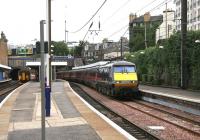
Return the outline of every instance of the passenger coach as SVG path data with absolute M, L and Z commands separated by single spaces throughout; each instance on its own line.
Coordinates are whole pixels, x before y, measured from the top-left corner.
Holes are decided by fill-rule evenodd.
M 71 71 L 58 72 L 57 74 L 57 78 L 58 78 L 81 83 L 85 84 L 94 88 L 100 92 L 111 96 L 139 96 L 138 87 L 138 81 L 135 64 L 130 62 L 124 61 L 115 61 L 111 62 L 107 61 L 101 61 L 103 62 L 99 62 L 92 64 L 78 67 L 74 67 Z

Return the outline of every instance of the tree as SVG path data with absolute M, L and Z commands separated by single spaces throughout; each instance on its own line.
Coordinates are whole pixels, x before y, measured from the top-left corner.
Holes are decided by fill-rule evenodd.
M 145 47 L 144 40 L 144 36 L 140 34 L 136 35 L 135 37 L 130 39 L 129 43 L 130 51 L 133 52 L 140 50 L 143 50 Z
M 81 57 L 82 56 L 82 52 L 84 48 L 84 47 L 87 43 L 87 41 L 79 41 L 79 45 L 74 48 L 74 56 L 77 57 Z
M 60 41 L 56 42 L 57 41 L 52 41 L 52 45 L 54 46 L 53 51 L 54 51 L 53 54 L 59 56 L 67 56 L 69 54 L 69 50 L 67 45 L 64 41 Z
M 126 56 L 127 59 L 135 63 L 137 67 L 138 76 L 141 81 L 146 83 L 147 82 L 150 84 L 162 84 L 172 86 L 180 87 L 180 79 L 181 73 L 180 75 L 181 69 L 180 71 L 181 59 L 181 52 L 180 54 L 181 45 L 180 40 L 181 42 L 181 37 L 180 32 L 178 32 L 171 35 L 164 43 L 163 41 L 161 45 L 165 47 L 161 48 L 157 47 L 150 47 L 141 51 L 144 52 L 138 51 L 134 52 Z M 199 39 L 200 33 L 200 31 L 188 31 L 187 34 L 187 38 L 186 42 L 187 46 L 186 51 L 187 52 L 185 58 L 187 63 L 186 63 L 188 70 L 187 74 L 183 75 L 186 77 L 188 85 L 186 85 L 188 88 L 200 90 L 200 62 L 200 45 L 199 43 L 195 43 L 195 41 Z

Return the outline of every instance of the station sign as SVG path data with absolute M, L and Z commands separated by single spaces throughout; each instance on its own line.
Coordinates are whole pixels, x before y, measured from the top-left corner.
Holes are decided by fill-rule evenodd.
M 33 54 L 33 48 L 17 48 L 16 50 L 16 54 L 19 55 L 26 55 L 27 54 L 28 55 Z

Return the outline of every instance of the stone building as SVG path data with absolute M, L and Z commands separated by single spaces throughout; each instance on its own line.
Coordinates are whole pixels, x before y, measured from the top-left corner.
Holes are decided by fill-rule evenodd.
M 163 21 L 163 15 L 161 15 L 151 16 L 149 12 L 148 12 L 143 15 L 138 17 L 136 16 L 138 15 L 130 14 L 129 17 L 129 43 L 130 51 L 135 51 L 142 50 L 148 47 L 155 46 L 156 38 L 156 30 L 160 25 Z
M 9 70 L 12 68 L 8 67 L 8 53 L 7 44 L 7 40 L 5 35 L 2 31 L 0 41 L 0 81 L 4 80 L 3 81 L 8 79 L 9 78 L 8 74 L 9 76 Z
M 82 51 L 82 57 L 84 60 L 85 64 L 92 63 L 105 60 L 120 60 L 121 58 L 121 47 L 122 49 L 122 59 L 126 53 L 129 53 L 128 40 L 127 38 L 123 37 L 117 42 L 110 41 L 108 40 L 104 40 L 103 43 L 91 44 L 89 43 L 85 45 L 83 50 Z
M 8 64 L 8 52 L 7 43 L 8 39 L 7 41 L 5 34 L 2 32 L 1 31 L 0 45 L 0 64 L 5 65 L 7 66 Z

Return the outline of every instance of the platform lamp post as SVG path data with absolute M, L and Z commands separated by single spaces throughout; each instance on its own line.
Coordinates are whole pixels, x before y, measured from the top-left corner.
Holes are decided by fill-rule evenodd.
M 47 6 L 47 18 L 46 16 L 47 20 L 45 21 L 47 21 L 46 25 L 47 24 L 46 28 L 47 26 L 46 32 L 47 30 L 47 34 L 48 48 L 48 55 L 46 57 L 47 63 L 47 67 L 46 82 L 47 86 L 51 86 L 50 71 L 50 63 L 51 65 L 50 60 L 51 52 L 50 48 L 51 44 L 51 0 L 46 0 Z
M 41 83 L 41 122 L 42 130 L 41 134 L 42 132 L 41 136 L 42 140 L 45 140 L 45 60 L 44 56 L 45 58 L 44 49 L 44 26 L 45 22 L 46 21 L 42 20 L 40 22 L 40 44 L 41 48 L 40 46 L 41 60 L 41 69 L 40 73 Z
M 122 51 L 123 47 L 122 49 L 123 41 L 122 43 L 123 39 L 121 36 L 120 41 L 121 45 L 120 46 L 121 58 L 122 61 L 123 59 L 123 49 Z
M 147 22 L 151 21 L 150 20 L 150 16 L 151 17 L 149 12 L 148 12 L 144 14 L 144 19 L 145 33 L 145 41 L 144 39 L 145 43 L 145 48 L 149 47 L 147 45 L 147 31 L 146 27 L 147 29 L 146 25 L 147 27 Z
M 67 45 L 68 41 L 68 30 L 66 30 L 66 19 L 65 22 L 65 42 Z
M 181 0 L 181 87 L 182 89 L 186 89 L 187 87 L 187 80 L 188 76 L 187 71 L 188 71 L 187 66 L 186 54 L 187 46 L 186 42 L 187 38 L 187 1 L 185 0 Z
M 46 19 L 47 23 L 46 21 L 47 27 L 47 31 L 46 29 L 47 33 L 48 47 L 48 54 L 46 56 L 47 69 L 46 76 L 45 91 L 46 103 L 45 101 L 46 116 L 50 117 L 48 116 L 50 116 L 51 100 L 51 93 L 50 95 L 51 91 L 51 0 L 47 0 L 46 3 L 47 1 L 47 21 Z

